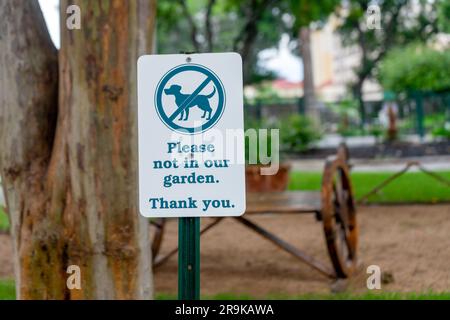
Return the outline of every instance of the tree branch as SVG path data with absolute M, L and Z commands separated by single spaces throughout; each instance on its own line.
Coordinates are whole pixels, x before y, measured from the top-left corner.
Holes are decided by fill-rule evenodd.
M 356 29 L 358 33 L 358 43 L 360 47 L 362 52 L 361 63 L 361 69 L 357 73 L 358 77 L 358 81 L 361 85 L 366 78 L 370 76 L 378 62 L 383 58 L 392 45 L 392 41 L 397 31 L 396 29 L 398 25 L 398 19 L 400 15 L 400 12 L 404 5 L 406 5 L 406 2 L 403 2 L 395 7 L 395 10 L 391 10 L 392 14 L 391 18 L 387 24 L 384 30 L 385 35 L 382 40 L 381 44 L 379 46 L 379 50 L 377 55 L 372 58 L 369 58 L 367 44 L 365 32 L 361 28 L 358 23 Z
M 184 15 L 188 22 L 190 26 L 191 32 L 191 41 L 195 51 L 197 52 L 201 52 L 201 49 L 200 44 L 197 39 L 198 32 L 198 28 L 196 24 L 192 15 L 190 14 L 189 9 L 185 0 L 178 0 L 181 6 Z
M 207 7 L 205 19 L 205 30 L 207 45 L 207 51 L 212 53 L 213 49 L 213 28 L 211 23 L 211 19 L 212 9 L 216 1 L 217 0 L 209 0 Z
M 258 28 L 257 26 L 263 15 L 268 6 L 275 2 L 274 0 L 264 0 L 260 5 L 257 0 L 252 0 L 251 3 L 248 18 L 242 29 L 238 34 L 234 40 L 233 45 L 233 50 L 238 52 L 241 54 L 243 62 L 245 62 L 257 37 L 258 33 Z

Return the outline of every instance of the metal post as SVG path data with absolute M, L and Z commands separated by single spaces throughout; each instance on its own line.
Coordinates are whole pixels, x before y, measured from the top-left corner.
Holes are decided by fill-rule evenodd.
M 421 93 L 416 93 L 415 98 L 416 102 L 416 106 L 417 126 L 417 130 L 421 140 L 423 140 L 425 134 L 424 129 L 424 118 L 423 101 L 423 97 Z
M 199 300 L 200 296 L 200 218 L 196 217 L 188 217 L 184 218 L 179 218 L 179 234 L 178 277 L 178 300 Z
M 301 115 L 305 115 L 305 114 L 304 98 L 303 97 L 299 97 L 298 100 L 298 113 Z
M 259 122 L 262 118 L 262 108 L 261 101 L 258 99 L 256 102 L 256 109 L 257 119 Z

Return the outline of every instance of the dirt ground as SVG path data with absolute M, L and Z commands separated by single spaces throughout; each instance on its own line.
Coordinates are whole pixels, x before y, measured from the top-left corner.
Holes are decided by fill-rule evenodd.
M 366 284 L 366 267 L 373 264 L 378 265 L 390 281 L 382 285 L 382 290 L 400 292 L 448 291 L 450 285 L 450 204 L 427 206 L 420 205 L 408 206 L 371 206 L 359 208 L 360 243 L 359 248 L 360 267 L 358 273 L 348 282 L 347 291 L 358 293 L 367 291 Z M 220 293 L 229 293 L 250 295 L 261 298 L 270 295 L 298 295 L 306 293 L 329 293 L 332 285 L 332 281 L 291 256 L 232 219 L 226 219 L 201 237 L 201 290 L 203 295 L 212 295 Z M 329 263 L 321 225 L 312 215 L 286 215 L 251 216 L 250 219 L 262 225 L 322 261 Z M 155 271 L 155 279 L 156 293 L 177 294 L 177 257 L 175 256 Z M 10 238 L 5 235 L 0 235 L 0 278 L 13 278 L 11 258 Z M 177 242 L 177 220 L 169 220 L 162 249 L 163 253 L 171 249 Z
M 448 291 L 450 285 L 450 205 L 437 205 L 429 206 L 416 205 L 412 206 L 372 206 L 359 208 L 359 218 L 360 236 L 359 253 L 360 266 L 359 271 L 348 283 L 347 291 L 358 293 L 367 292 L 366 281 L 368 276 L 366 269 L 368 265 L 379 265 L 389 283 L 382 285 L 382 290 L 400 292 Z M 332 281 L 291 256 L 232 219 L 226 219 L 201 237 L 201 290 L 204 295 L 223 293 L 245 294 L 263 298 L 269 295 L 297 295 L 307 293 L 329 293 L 332 286 Z M 314 215 L 285 215 L 250 216 L 250 219 L 258 223 L 322 261 L 329 263 L 321 224 L 315 220 Z M 176 294 L 177 282 L 177 260 L 176 256 L 155 271 L 156 291 Z M 174 220 L 169 222 L 168 231 L 162 249 L 163 253 L 176 244 L 177 234 L 177 224 Z

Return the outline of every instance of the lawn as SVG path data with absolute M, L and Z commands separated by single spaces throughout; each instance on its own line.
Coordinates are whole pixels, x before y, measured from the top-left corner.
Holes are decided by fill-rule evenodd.
M 408 172 L 392 182 L 392 183 L 380 191 L 380 193 L 369 198 L 369 203 L 427 203 L 450 202 L 450 188 L 444 185 L 422 172 Z M 393 174 L 390 172 L 355 172 L 351 173 L 356 200 L 367 193 L 375 186 Z M 289 188 L 291 190 L 320 190 L 322 176 L 322 172 L 304 172 L 296 171 L 291 173 Z M 6 214 L 0 208 L 0 230 L 7 230 L 9 223 Z M 450 171 L 436 173 L 450 180 Z
M 362 294 L 352 294 L 348 293 L 330 294 L 306 294 L 297 296 L 275 295 L 271 295 L 264 298 L 272 300 L 277 300 L 281 299 L 286 300 L 410 300 L 450 300 L 450 293 L 436 293 L 432 292 L 424 293 L 401 293 L 379 292 L 369 292 Z M 15 299 L 15 289 L 13 280 L 0 280 L 0 300 L 8 300 Z M 203 296 L 202 299 L 215 300 L 252 300 L 257 298 L 247 295 L 238 295 L 230 293 L 223 293 L 212 296 Z M 156 300 L 175 300 L 177 295 L 170 294 L 156 294 Z
M 376 195 L 370 197 L 368 203 L 429 203 L 446 202 L 450 201 L 450 188 L 439 182 L 422 172 L 408 172 L 401 176 L 383 189 Z M 374 187 L 390 176 L 391 172 L 354 172 L 351 174 L 356 200 L 367 193 Z M 289 188 L 291 190 L 320 190 L 322 174 L 321 172 L 304 172 L 296 171 L 291 173 Z M 450 172 L 438 172 L 438 174 L 450 180 Z
M 5 214 L 0 206 L 0 230 L 6 230 L 8 228 L 9 224 L 8 218 L 6 214 L 6 212 Z
M 0 280 L 0 300 L 10 300 L 15 299 L 15 290 L 14 281 L 12 280 Z
M 281 294 L 279 295 L 271 295 L 262 298 L 262 299 L 273 300 L 450 300 L 450 293 L 445 292 L 439 293 L 432 292 L 424 293 L 406 293 L 384 292 L 375 292 L 368 292 L 360 294 L 343 293 L 331 294 L 306 294 L 295 296 L 290 296 Z M 201 300 L 254 300 L 261 299 L 260 297 L 256 298 L 249 295 L 238 295 L 231 293 L 223 293 L 212 296 L 202 296 Z M 177 299 L 176 295 L 168 294 L 156 294 L 156 300 L 173 300 Z

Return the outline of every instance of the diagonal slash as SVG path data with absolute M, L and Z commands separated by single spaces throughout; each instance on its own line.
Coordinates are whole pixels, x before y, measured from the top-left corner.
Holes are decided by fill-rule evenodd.
M 181 105 L 169 118 L 170 121 L 172 121 L 182 112 L 186 109 L 189 105 L 198 95 L 209 83 L 212 79 L 208 76 L 192 94 L 185 100 L 184 101 Z

